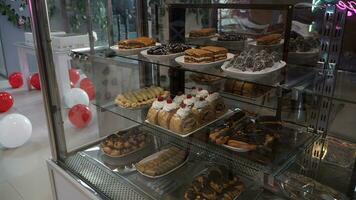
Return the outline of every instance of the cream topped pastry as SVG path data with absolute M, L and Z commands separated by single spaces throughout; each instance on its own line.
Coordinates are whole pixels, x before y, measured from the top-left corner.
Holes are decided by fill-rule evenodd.
M 165 104 L 162 110 L 159 111 L 158 116 L 158 125 L 159 125 L 164 128 L 169 129 L 169 127 L 170 121 L 173 116 L 176 112 L 178 108 L 178 105 L 170 98 L 168 99 L 167 99 Z
M 178 108 L 178 105 L 174 102 L 173 101 L 170 97 L 169 99 L 167 99 L 165 104 L 163 108 L 164 111 L 169 112 Z
M 169 129 L 174 132 L 181 134 L 189 132 L 197 128 L 198 126 L 198 122 L 197 120 L 192 113 L 192 110 L 186 104 L 182 103 L 179 108 L 170 121 Z
M 196 102 L 196 98 L 190 94 L 189 94 L 185 97 L 187 98 L 183 100 L 183 103 L 187 105 L 189 107 L 193 107 L 194 103 Z
M 177 105 L 181 104 L 186 97 L 187 96 L 182 93 L 183 92 L 178 92 L 178 94 L 174 97 L 173 101 L 177 104 L 179 104 Z
M 153 102 L 152 107 L 157 110 L 160 110 L 164 107 L 165 103 L 164 98 L 161 96 L 160 96 Z
M 193 108 L 192 107 L 192 112 L 195 117 L 198 121 L 199 124 L 204 124 L 209 122 L 215 119 L 215 112 L 211 108 L 208 102 L 202 97 L 200 97 L 198 101 L 195 102 Z
M 187 105 L 183 103 L 184 104 L 181 104 L 179 109 L 178 109 L 176 113 L 180 118 L 185 119 L 190 113 L 191 115 L 191 110 Z
M 198 101 L 195 102 L 193 108 L 197 109 L 201 109 L 207 107 L 209 105 L 207 101 L 202 97 L 200 97 Z
M 201 97 L 206 98 L 209 94 L 209 92 L 208 91 L 201 88 L 199 88 L 196 96 L 199 98 Z
M 147 117 L 146 118 L 150 123 L 154 124 L 158 124 L 158 113 L 161 111 L 165 104 L 165 101 L 163 97 L 161 96 L 159 96 L 153 103 L 151 107 L 148 111 Z

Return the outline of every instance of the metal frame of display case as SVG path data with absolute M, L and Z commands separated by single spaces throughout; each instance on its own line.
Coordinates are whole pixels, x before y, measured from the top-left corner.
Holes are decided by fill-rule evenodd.
M 132 186 L 121 180 L 105 167 L 99 165 L 95 162 L 85 158 L 87 156 L 80 153 L 73 156 L 68 157 L 62 121 L 63 121 L 60 109 L 61 105 L 53 62 L 46 5 L 45 0 L 30 0 L 29 4 L 32 20 L 32 28 L 36 41 L 38 64 L 41 77 L 41 82 L 49 132 L 52 155 L 52 160 L 61 167 L 80 179 L 90 187 L 99 189 L 98 193 L 101 198 L 108 199 L 117 199 L 121 198 L 132 199 L 144 199 L 145 195 Z M 336 11 L 336 14 L 330 16 L 329 11 L 325 16 L 325 22 L 332 25 L 334 31 L 325 30 L 322 43 L 333 44 L 326 47 L 322 45 L 322 56 L 327 55 L 328 59 L 320 63 L 324 70 L 322 76 L 324 81 L 320 87 L 319 83 L 315 85 L 316 94 L 320 94 L 315 102 L 319 107 L 318 113 L 313 113 L 314 120 L 310 122 L 310 132 L 316 132 L 323 135 L 327 134 L 327 125 L 333 92 L 333 86 L 335 83 L 335 73 L 341 48 L 342 32 L 335 36 L 331 35 L 337 31 L 336 26 L 343 28 L 345 17 L 345 13 Z M 258 166 L 251 168 L 251 164 L 247 163 L 242 160 L 229 160 L 230 155 L 218 148 L 214 148 L 211 145 L 201 144 L 168 136 L 163 133 L 157 132 L 157 136 L 165 138 L 170 141 L 181 143 L 180 145 L 193 144 L 192 151 L 201 152 L 207 151 L 210 147 L 214 149 L 209 151 L 215 151 L 217 156 L 225 158 L 230 165 L 249 176 L 255 173 L 263 173 L 254 180 L 265 179 L 265 171 Z M 307 150 L 304 153 L 307 159 L 303 162 L 308 165 L 312 165 L 316 171 L 318 167 L 318 163 L 312 163 L 308 157 L 315 152 Z M 92 31 L 89 32 L 90 42 L 90 54 L 94 55 L 94 43 Z M 102 107 L 101 110 L 112 112 L 111 107 Z M 268 183 L 275 182 L 268 177 L 267 180 L 261 180 Z M 221 5 L 222 7 L 235 8 L 233 5 Z M 111 0 L 108 0 L 108 9 L 111 9 Z M 328 8 L 330 12 L 335 11 L 336 7 Z M 91 22 L 88 22 L 88 29 L 91 30 Z M 302 148 L 311 149 L 309 144 Z M 87 9 L 88 16 L 91 16 L 90 9 Z M 275 175 L 280 173 L 282 169 L 278 169 Z M 143 26 L 141 32 L 148 28 Z M 90 0 L 87 0 L 87 5 L 90 6 Z M 109 39 L 109 43 L 113 43 L 113 39 Z M 320 160 L 323 152 L 319 152 Z M 108 35 L 113 33 L 108 29 Z M 349 187 L 353 189 L 355 183 Z M 355 176 L 355 167 L 354 170 L 353 177 Z M 139 4 L 139 8 L 144 5 Z M 270 5 L 274 9 L 275 5 Z M 82 166 L 87 166 L 87 168 L 82 168 Z M 286 44 L 284 49 L 288 48 Z M 89 55 L 83 54 L 84 57 Z M 97 188 L 99 184 L 101 188 Z M 141 15 L 140 18 L 145 18 Z M 73 56 L 77 55 L 74 52 Z M 110 16 L 108 18 L 110 23 Z M 252 170 L 251 173 L 247 171 Z

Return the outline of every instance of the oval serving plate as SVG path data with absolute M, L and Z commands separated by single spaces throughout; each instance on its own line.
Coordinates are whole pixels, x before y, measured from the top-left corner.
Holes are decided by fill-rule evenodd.
M 184 52 L 177 53 L 173 54 L 163 55 L 151 55 L 147 53 L 148 49 L 146 49 L 140 52 L 140 53 L 149 60 L 153 62 L 165 62 L 175 59 L 177 57 L 184 55 Z
M 204 69 L 213 67 L 218 66 L 220 66 L 225 62 L 233 58 L 234 56 L 235 55 L 231 53 L 227 53 L 227 58 L 225 59 L 213 62 L 205 63 L 186 63 L 184 60 L 184 55 L 179 57 L 175 58 L 175 61 L 183 67 L 188 69 L 195 70 Z
M 173 172 L 181 167 L 186 163 L 187 163 L 188 159 L 188 154 L 185 159 L 182 163 L 178 165 L 174 168 L 160 175 L 154 176 L 148 175 L 140 171 L 136 166 L 136 164 L 135 165 L 137 171 L 142 175 L 149 178 L 153 178 L 154 179 L 163 177 Z M 154 158 L 158 156 L 168 150 L 169 149 L 164 149 L 164 150 L 157 152 L 145 158 L 139 162 L 137 164 L 141 163 L 142 162 L 146 162 L 146 161 Z
M 286 66 L 286 62 L 282 61 L 278 61 L 280 62 L 275 62 L 273 66 L 268 68 L 266 68 L 260 71 L 254 71 L 256 72 L 250 71 L 244 71 L 231 67 L 229 67 L 229 62 L 225 62 L 222 66 L 221 69 L 226 73 L 231 75 L 232 76 L 236 76 L 242 79 L 247 80 L 255 80 L 259 78 L 263 77 L 271 73 L 277 72 Z

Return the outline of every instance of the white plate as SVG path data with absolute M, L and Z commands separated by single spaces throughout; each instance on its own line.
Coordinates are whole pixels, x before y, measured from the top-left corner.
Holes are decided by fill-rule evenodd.
M 257 47 L 275 47 L 282 46 L 284 43 L 284 39 L 281 39 L 281 41 L 279 43 L 270 45 L 257 45 L 257 41 L 255 40 L 248 42 L 248 46 L 249 45 Z
M 183 162 L 174 168 L 168 171 L 167 172 L 160 175 L 154 176 L 148 175 L 142 172 L 136 167 L 136 170 L 141 174 L 146 177 L 153 178 L 160 178 L 169 174 L 173 172 L 184 165 L 188 160 L 188 155 Z M 145 158 L 137 163 L 138 164 L 143 163 L 149 160 L 151 160 L 158 157 L 161 154 L 167 151 L 168 151 L 168 149 L 164 149 L 164 150 L 157 152 Z
M 221 67 L 224 72 L 231 75 L 231 76 L 235 76 L 241 79 L 248 80 L 256 80 L 272 73 L 276 73 L 277 72 L 286 66 L 286 62 L 282 61 L 278 61 L 280 62 L 275 62 L 273 66 L 269 68 L 266 68 L 260 71 L 254 71 L 256 72 L 250 71 L 242 71 L 238 69 L 232 67 L 226 68 L 229 66 L 229 62 L 225 62 Z
M 185 39 L 185 43 L 189 44 L 200 45 L 206 45 L 211 44 L 211 38 L 216 38 L 217 36 L 217 34 L 214 34 L 214 35 L 203 37 L 189 37 L 189 35 L 186 35 Z
M 224 146 L 224 147 L 236 152 L 248 152 L 252 150 L 253 149 L 248 149 L 242 148 L 232 147 L 228 145 L 223 144 L 222 146 Z
M 235 112 L 231 111 L 233 110 L 228 110 L 228 111 L 216 119 L 212 120 L 214 121 L 207 122 L 209 123 L 202 125 L 204 126 L 199 127 L 196 129 L 188 133 L 182 134 L 177 133 L 170 130 L 162 127 L 158 125 L 151 124 L 148 120 L 145 120 L 146 123 L 150 124 L 150 125 L 160 129 L 162 129 L 173 134 L 183 137 L 187 137 L 210 125 L 230 115 Z
M 120 49 L 118 45 L 113 45 L 115 46 L 111 46 L 110 49 L 111 49 L 117 53 L 119 55 L 127 56 L 130 55 L 136 55 L 140 53 L 142 51 L 149 48 L 154 47 L 152 46 L 144 47 L 140 48 L 128 49 Z M 158 45 L 162 45 L 160 43 L 156 43 L 156 47 Z
M 175 59 L 177 57 L 184 55 L 184 52 L 177 53 L 173 54 L 163 55 L 151 55 L 147 53 L 148 49 L 141 51 L 140 53 L 145 57 L 152 62 L 158 62 L 158 63 L 162 62 L 166 63 L 164 62 L 169 62 L 171 60 Z
M 217 66 L 221 66 L 225 61 L 229 60 L 234 57 L 234 54 L 230 53 L 227 53 L 227 58 L 222 60 L 217 61 L 208 63 L 188 63 L 184 62 L 184 56 L 182 56 L 175 58 L 175 61 L 179 64 L 185 68 L 189 69 L 194 70 L 204 69 Z

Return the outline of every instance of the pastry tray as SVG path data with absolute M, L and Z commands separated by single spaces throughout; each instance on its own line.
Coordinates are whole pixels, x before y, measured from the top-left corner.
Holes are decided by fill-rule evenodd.
M 152 144 L 152 137 L 149 133 L 145 133 L 148 132 L 145 130 L 146 132 L 144 132 L 148 138 L 146 141 L 144 146 L 135 150 L 122 155 L 114 156 L 110 155 L 103 151 L 102 144 L 104 140 L 110 136 L 110 135 L 105 138 L 100 144 L 99 146 L 102 153 L 104 155 L 111 158 L 122 158 L 130 155 L 142 150 L 146 148 Z M 139 132 L 139 128 L 136 126 L 135 126 L 128 129 L 123 130 L 111 135 L 120 135 L 124 136 L 132 134 L 129 131 L 133 129 L 138 129 Z M 122 134 L 117 134 L 120 133 Z
M 153 178 L 154 179 L 163 177 L 170 174 L 171 173 L 175 171 L 181 167 L 188 161 L 188 156 L 189 156 L 188 154 L 183 162 L 172 169 L 160 175 L 154 176 L 148 175 L 142 172 L 136 168 L 137 171 L 142 175 L 149 178 Z M 137 164 L 141 162 L 146 162 L 144 161 L 149 160 L 164 152 L 164 151 L 168 149 L 163 149 L 165 150 L 162 150 L 151 155 L 143 159 L 137 163 Z
M 158 125 L 151 124 L 148 120 L 145 120 L 145 123 L 149 124 L 149 125 L 159 129 L 165 130 L 167 132 L 183 137 L 187 137 L 201 130 L 214 123 L 227 117 L 232 115 L 235 112 L 229 109 L 226 113 L 215 119 L 194 130 L 188 133 L 182 134 L 177 133 L 168 129 L 162 127 Z
M 274 96 L 273 94 L 276 92 L 275 88 L 271 88 L 271 89 L 266 91 L 262 93 L 258 96 L 254 97 L 249 97 L 233 93 L 227 92 L 221 92 L 221 95 L 226 98 L 237 100 L 245 102 L 248 102 L 260 105 L 265 105 L 270 102 Z

